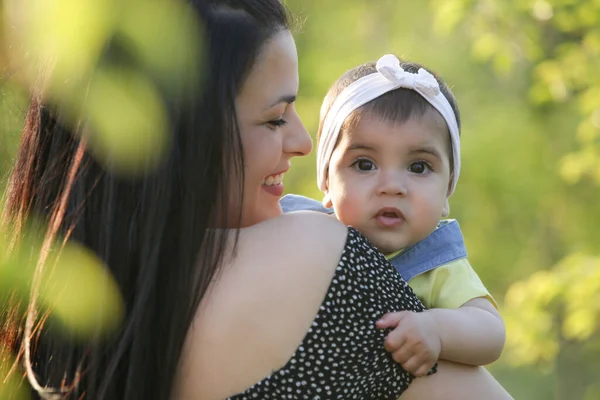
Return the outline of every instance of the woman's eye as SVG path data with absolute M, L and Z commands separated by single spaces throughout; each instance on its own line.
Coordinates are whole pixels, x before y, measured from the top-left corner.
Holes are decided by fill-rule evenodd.
M 431 171 L 431 167 L 427 163 L 423 161 L 418 161 L 420 162 L 415 162 L 410 165 L 409 167 L 409 171 L 413 173 L 419 174 L 423 174 L 427 172 Z
M 367 159 L 361 159 L 356 161 L 353 165 L 354 167 L 360 171 L 370 171 L 375 169 L 375 164 L 371 161 Z
M 287 124 L 287 121 L 283 119 L 278 119 L 274 120 L 268 121 L 268 125 L 269 124 L 274 127 L 281 127 Z

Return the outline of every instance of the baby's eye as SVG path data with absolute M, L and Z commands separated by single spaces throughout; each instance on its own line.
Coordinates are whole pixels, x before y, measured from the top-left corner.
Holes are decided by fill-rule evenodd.
M 424 174 L 431 171 L 432 170 L 428 163 L 424 161 L 413 162 L 409 167 L 409 171 L 413 173 L 420 174 Z
M 356 161 L 355 161 L 352 166 L 360 171 L 370 171 L 375 169 L 376 168 L 374 163 L 370 160 L 366 159 L 360 159 Z

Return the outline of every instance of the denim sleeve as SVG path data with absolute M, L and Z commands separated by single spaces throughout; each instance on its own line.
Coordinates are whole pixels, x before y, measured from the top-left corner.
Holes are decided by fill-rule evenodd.
M 321 202 L 304 196 L 292 194 L 284 195 L 280 200 L 280 204 L 282 208 L 284 213 L 296 211 L 315 211 L 324 213 L 328 214 L 333 213 L 333 209 L 324 207 Z

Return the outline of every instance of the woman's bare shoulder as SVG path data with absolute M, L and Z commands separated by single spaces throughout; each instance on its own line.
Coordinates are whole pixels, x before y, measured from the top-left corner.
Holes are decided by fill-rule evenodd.
M 311 325 L 326 294 L 342 254 L 349 229 L 334 218 L 314 212 L 298 212 L 284 215 L 241 230 L 236 255 L 224 265 L 209 293 L 203 300 L 188 339 L 180 377 L 181 398 L 223 398 L 239 392 L 281 367 L 289 360 Z
M 248 275 L 254 277 L 280 277 L 279 286 L 292 285 L 296 286 L 303 282 L 309 285 L 323 286 L 325 290 L 342 256 L 348 233 L 348 228 L 333 217 L 313 212 L 307 211 L 287 214 L 254 226 L 241 232 L 237 254 L 229 267 L 243 275 Z M 260 285 L 268 286 L 268 282 Z
M 283 215 L 242 230 L 240 237 L 240 250 L 244 252 L 249 251 L 253 253 L 269 248 L 277 252 L 279 260 L 287 258 L 291 261 L 295 260 L 299 263 L 309 262 L 328 265 L 332 263 L 337 264 L 344 247 L 348 232 L 348 228 L 332 216 L 310 211 L 300 211 Z M 295 262 L 291 262 L 290 267 L 294 266 Z M 261 253 L 261 259 L 265 254 Z
M 283 231 L 287 231 L 286 234 L 302 234 L 308 231 L 314 232 L 315 229 L 319 229 L 326 230 L 328 234 L 338 232 L 338 235 L 345 236 L 347 229 L 343 224 L 332 215 L 322 213 L 313 211 L 295 211 L 284 214 L 278 217 L 269 219 L 263 222 L 241 230 L 243 231 L 254 232 L 260 231 L 269 232 L 273 229 L 279 229 Z

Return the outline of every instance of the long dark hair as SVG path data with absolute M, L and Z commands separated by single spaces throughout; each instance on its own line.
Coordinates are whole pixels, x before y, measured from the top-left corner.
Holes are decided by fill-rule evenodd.
M 265 43 L 280 30 L 289 29 L 287 12 L 279 0 L 195 1 L 194 5 L 204 24 L 205 64 L 202 89 L 186 101 L 186 107 L 172 107 L 171 149 L 162 165 L 137 178 L 122 177 L 105 168 L 89 155 L 84 144 L 62 123 L 60 110 L 46 105 L 40 97 L 33 97 L 28 111 L 20 149 L 9 186 L 4 221 L 17 226 L 30 215 L 42 216 L 48 222 L 53 218 L 59 221 L 59 234 L 70 232 L 70 239 L 87 246 L 104 262 L 121 289 L 125 307 L 125 320 L 119 332 L 109 340 L 75 342 L 46 325 L 32 345 L 32 364 L 36 379 L 41 385 L 65 390 L 64 398 L 115 399 L 169 399 L 184 340 L 198 305 L 218 271 L 230 239 L 224 230 L 210 229 L 219 226 L 236 226 L 236 221 L 227 221 L 228 213 L 223 204 L 241 204 L 240 194 L 243 186 L 243 152 L 236 118 L 235 99 Z M 18 323 L 5 327 L 0 339 L 18 337 L 21 331 Z M 64 210 L 56 213 L 65 192 Z M 67 389 L 65 383 L 76 383 Z

